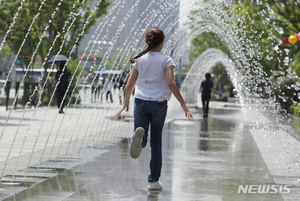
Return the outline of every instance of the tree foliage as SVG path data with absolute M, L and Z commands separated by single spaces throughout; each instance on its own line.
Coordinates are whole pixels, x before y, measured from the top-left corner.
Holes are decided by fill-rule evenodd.
M 214 78 L 216 82 L 215 87 L 215 89 L 219 90 L 226 91 L 230 88 L 231 84 L 231 82 L 229 78 L 228 74 L 225 67 L 221 64 L 218 64 L 212 68 L 212 72 L 210 73 L 214 74 Z
M 245 50 L 250 49 L 253 51 L 247 51 L 249 52 L 247 56 L 250 63 L 259 61 L 264 71 L 271 75 L 271 71 L 277 69 L 276 62 L 276 51 L 273 46 L 278 44 L 275 37 L 275 41 L 272 41 L 272 45 L 270 44 L 269 36 L 273 34 L 271 30 L 273 25 L 270 22 L 270 14 L 266 8 L 266 3 L 262 1 L 262 5 L 252 5 L 248 1 L 243 4 L 237 3 L 232 5 L 232 14 L 236 20 L 238 27 L 243 27 L 243 32 L 238 33 L 243 40 Z M 270 39 L 273 39 L 272 36 Z
M 262 68 L 272 80 L 272 84 L 273 94 L 284 110 L 288 111 L 288 107 L 298 101 L 297 91 L 295 87 L 296 79 L 293 78 L 294 74 L 300 75 L 300 48 L 300 44 L 299 40 L 296 44 L 290 44 L 286 45 L 282 43 L 282 38 L 297 35 L 300 31 L 299 16 L 300 2 L 293 0 L 276 0 L 258 1 L 258 4 L 249 4 L 249 2 L 242 3 L 238 0 L 232 5 L 233 11 L 232 13 L 240 27 L 243 27 L 244 32 L 240 32 L 240 37 L 246 37 L 245 48 L 250 47 L 254 50 L 252 56 L 249 56 L 249 61 L 257 62 L 258 61 Z M 279 71 L 285 79 L 278 79 L 273 76 Z
M 273 0 L 272 1 L 270 0 L 269 3 L 272 4 L 272 8 L 275 12 L 277 16 L 275 20 L 277 26 L 283 28 L 284 32 L 281 36 L 282 37 L 288 37 L 293 34 L 294 35 L 298 35 L 296 34 L 300 32 L 300 2 L 297 0 L 282 0 L 278 2 Z M 295 72 L 296 72 L 299 77 L 300 75 L 300 41 L 296 42 L 298 43 L 291 45 L 292 44 L 288 44 L 290 45 L 283 47 L 289 50 L 288 56 L 292 59 L 292 63 L 291 61 L 290 65 Z
M 300 43 L 286 45 L 282 44 L 283 37 L 288 37 L 293 34 L 296 35 L 300 30 L 299 16 L 300 8 L 300 3 L 296 0 L 288 0 L 246 1 L 237 0 L 228 7 L 224 5 L 224 9 L 228 10 L 228 14 L 235 21 L 231 23 L 236 25 L 240 30 L 236 32 L 241 40 L 244 50 L 251 50 L 246 52 L 247 60 L 251 65 L 256 66 L 258 61 L 264 71 L 268 76 L 272 76 L 272 71 L 285 71 L 290 65 L 296 73 L 300 76 Z M 218 38 L 218 36 L 212 33 L 203 33 L 191 42 L 196 47 L 190 51 L 190 58 L 192 62 L 206 49 L 211 47 L 218 48 L 230 56 L 228 51 L 224 50 L 227 47 Z M 203 11 L 201 9 L 197 11 L 193 11 L 189 17 L 192 22 L 194 21 L 198 13 Z M 288 56 L 292 62 L 289 62 Z M 202 21 L 205 23 L 206 19 Z
M 1 74 L 1 70 L 6 70 L 7 72 L 9 61 L 10 63 L 11 57 L 11 53 L 12 53 L 9 47 L 10 46 L 5 45 L 7 46 L 3 46 L 2 49 L 2 51 L 0 53 L 0 60 L 1 64 L 0 71 L 0 76 Z
M 189 64 L 189 68 L 195 60 L 207 49 L 211 48 L 215 48 L 220 50 L 229 55 L 229 52 L 226 46 L 220 39 L 216 34 L 210 32 L 207 32 L 203 33 L 192 40 L 192 44 L 194 47 L 193 49 L 189 51 L 189 58 L 191 61 L 191 63 Z
M 91 9 L 92 0 L 81 1 L 73 0 L 30 0 L 26 1 L 16 0 L 5 0 L 0 5 L 0 35 L 6 37 L 6 41 L 14 54 L 16 54 L 20 51 L 18 57 L 23 65 L 29 65 L 31 60 L 35 61 L 36 56 L 40 56 L 41 60 L 43 61 L 52 55 L 56 55 L 57 53 L 74 56 L 76 52 L 75 49 L 79 44 L 84 35 L 97 20 L 102 15 L 108 13 L 108 7 L 110 3 L 106 0 L 100 1 L 98 5 L 94 5 Z
M 300 25 L 299 21 L 300 15 L 300 2 L 297 0 L 269 0 L 263 1 L 261 0 L 255 1 L 235 0 L 229 7 L 224 5 L 224 9 L 228 12 L 224 15 L 232 20 L 227 22 L 235 32 L 239 39 L 238 40 L 242 45 L 243 52 L 245 53 L 247 64 L 249 62 L 250 76 L 256 79 L 254 84 L 262 89 L 267 81 L 259 83 L 260 77 L 266 80 L 276 72 L 280 71 L 284 73 L 285 79 L 280 82 L 273 85 L 274 88 L 279 90 L 274 90 L 273 95 L 280 97 L 289 96 L 292 102 L 298 99 L 295 95 L 297 90 L 294 91 L 295 81 L 292 77 L 296 74 L 300 77 L 300 43 L 284 45 L 281 40 L 292 35 L 297 35 L 300 31 Z M 206 49 L 212 47 L 220 49 L 230 57 L 230 54 L 226 51 L 226 47 L 223 42 L 215 38 L 216 36 L 212 33 L 203 33 L 191 42 L 196 47 L 190 53 L 192 62 L 196 58 Z M 199 19 L 204 22 L 215 23 L 213 19 L 201 18 L 201 15 L 196 16 L 200 12 L 207 12 L 203 15 L 210 17 L 209 12 L 199 9 L 198 11 L 191 13 L 190 20 Z M 204 44 L 207 40 L 211 44 Z M 221 21 L 223 16 L 219 16 Z M 195 24 L 200 22 L 195 21 Z M 289 89 L 291 93 L 288 93 Z
M 232 13 L 240 27 L 243 27 L 244 32 L 240 33 L 240 37 L 245 37 L 245 47 L 250 47 L 254 50 L 254 54 L 250 56 L 250 58 L 260 63 L 266 73 L 270 76 L 272 75 L 272 71 L 286 71 L 290 65 L 293 69 L 293 70 L 300 73 L 299 58 L 300 43 L 285 45 L 282 43 L 282 39 L 291 35 L 296 35 L 300 30 L 300 25 L 298 20 L 300 9 L 300 3 L 294 0 L 283 0 L 279 1 L 275 0 L 259 1 L 259 4 L 250 4 L 249 1 L 241 2 L 237 0 L 232 6 Z M 295 62 L 286 62 L 291 59 Z

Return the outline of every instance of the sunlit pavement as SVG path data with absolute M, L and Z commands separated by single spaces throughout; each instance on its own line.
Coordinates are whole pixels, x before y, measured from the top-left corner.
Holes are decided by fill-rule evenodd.
M 293 190 L 285 195 L 272 192 L 259 193 L 254 189 L 261 185 L 273 186 L 277 183 L 272 172 L 281 168 L 275 168 L 270 172 L 266 156 L 263 152 L 263 148 L 257 146 L 257 137 L 253 138 L 256 117 L 249 118 L 236 104 L 222 104 L 212 101 L 208 119 L 202 119 L 201 109 L 193 107 L 194 121 L 187 121 L 182 114 L 165 124 L 163 135 L 163 164 L 161 180 L 164 189 L 160 192 L 155 191 L 151 192 L 147 191 L 147 177 L 149 169 L 150 151 L 149 145 L 143 150 L 141 156 L 135 160 L 130 158 L 129 152 L 130 136 L 120 138 L 116 143 L 103 147 L 99 147 L 100 155 L 91 158 L 69 170 L 60 172 L 57 176 L 51 177 L 14 195 L 6 200 L 42 200 L 48 201 L 63 200 L 67 201 L 84 200 L 125 200 L 174 200 L 183 201 L 188 200 L 193 201 L 197 200 L 210 201 L 226 200 L 230 201 L 237 200 L 299 200 L 299 183 L 295 182 L 286 187 Z M 239 191 L 239 185 L 248 186 L 252 185 L 253 190 Z M 294 175 L 294 179 L 300 179 L 300 175 Z M 282 179 L 287 176 L 283 174 Z M 281 180 L 282 184 L 286 181 Z

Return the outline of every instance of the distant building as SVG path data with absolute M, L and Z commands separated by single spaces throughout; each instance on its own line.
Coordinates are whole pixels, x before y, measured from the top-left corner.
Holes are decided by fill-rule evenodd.
M 138 48 L 144 45 L 143 38 L 144 40 L 144 33 L 147 27 L 152 26 L 156 26 L 157 19 L 165 13 L 162 12 L 173 12 L 173 15 L 167 15 L 170 16 L 161 28 L 165 31 L 169 32 L 173 31 L 170 28 L 172 21 L 176 19 L 179 15 L 179 3 L 176 4 L 177 0 L 169 0 L 166 2 L 170 2 L 175 1 L 172 5 L 176 5 L 177 7 L 173 6 L 172 8 L 163 8 L 167 3 L 153 3 L 152 0 L 143 0 L 136 4 L 137 0 L 127 0 L 125 1 L 120 1 L 118 5 L 114 9 L 111 15 L 103 15 L 95 25 L 91 27 L 89 33 L 85 35 L 78 50 L 78 54 L 82 55 L 87 47 L 88 43 L 92 40 L 92 43 L 94 43 L 93 54 L 95 54 L 90 56 L 103 57 L 106 51 L 111 50 L 113 55 L 118 53 L 122 47 L 126 47 L 128 42 L 137 40 L 140 42 L 136 47 Z M 141 38 L 132 37 L 133 35 L 140 26 L 144 27 L 138 32 L 143 33 Z M 148 20 L 156 14 L 157 12 L 159 16 L 155 18 L 152 23 L 148 24 Z M 88 53 L 92 46 L 90 43 L 87 53 Z M 101 34 L 98 34 L 101 29 L 103 29 Z M 165 20 L 167 18 L 163 18 L 161 22 Z M 96 3 L 95 2 L 90 5 L 92 6 Z M 178 24 L 177 25 L 173 30 L 177 28 Z M 113 46 L 113 49 L 108 49 Z M 126 39 L 129 40 L 125 43 Z M 96 31 L 98 27 L 98 32 Z M 112 6 L 109 8 L 112 9 Z M 106 26 L 103 24 L 106 23 Z

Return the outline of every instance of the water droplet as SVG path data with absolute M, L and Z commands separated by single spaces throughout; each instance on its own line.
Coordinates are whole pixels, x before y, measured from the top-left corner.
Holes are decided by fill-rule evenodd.
M 279 34 L 283 34 L 284 32 L 283 28 L 279 27 L 281 28 L 277 28 L 279 29 L 277 30 Z

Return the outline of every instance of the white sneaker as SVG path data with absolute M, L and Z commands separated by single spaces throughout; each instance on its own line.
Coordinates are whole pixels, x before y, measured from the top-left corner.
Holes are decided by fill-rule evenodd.
M 142 150 L 142 143 L 144 135 L 145 130 L 143 129 L 145 128 L 139 127 L 138 127 L 135 132 L 135 134 L 132 140 L 132 142 L 130 148 L 130 154 L 133 159 L 137 159 L 140 155 Z
M 162 190 L 163 187 L 161 182 L 159 181 L 155 182 L 148 182 L 148 190 Z
M 147 201 L 158 201 L 159 199 L 159 194 L 163 191 L 161 190 L 148 190 L 148 192 Z

